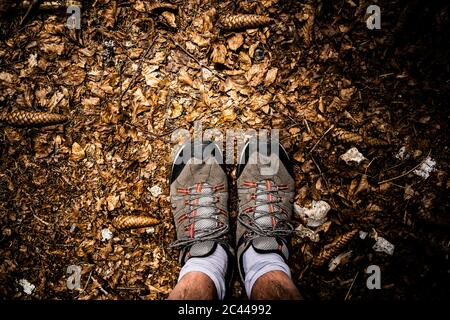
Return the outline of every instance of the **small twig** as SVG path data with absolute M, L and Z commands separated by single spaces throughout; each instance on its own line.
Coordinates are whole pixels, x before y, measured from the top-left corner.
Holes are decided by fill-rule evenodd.
M 207 66 L 200 61 L 194 56 L 190 53 L 181 45 L 174 39 L 172 38 L 174 37 L 169 36 L 169 38 L 175 45 L 177 47 L 180 49 L 187 55 L 192 59 L 200 66 L 207 69 L 218 78 L 223 81 L 225 81 L 225 78 L 224 78 L 216 71 Z
M 37 5 L 39 4 L 39 0 L 33 0 L 30 4 L 25 14 L 22 18 L 19 24 L 20 28 L 21 27 L 30 14 L 33 8 Z
M 93 271 L 92 269 L 89 274 L 88 279 L 82 291 L 82 292 L 86 292 L 85 291 L 90 281 Z
M 372 163 L 377 157 L 374 157 L 369 163 L 366 168 L 365 171 L 365 175 L 367 175 L 367 171 L 370 166 Z
M 308 133 L 311 133 L 311 129 L 310 128 L 307 120 L 305 119 L 303 119 L 303 120 L 308 131 Z
M 309 154 L 313 151 L 320 142 L 328 132 L 332 130 L 334 128 L 334 124 L 330 126 L 324 133 L 316 143 L 311 149 L 308 153 Z
M 47 222 L 40 218 L 36 215 L 33 213 L 33 216 L 39 221 L 44 224 L 48 226 L 51 224 Z
M 359 274 L 359 271 L 358 271 L 355 276 L 349 289 L 344 299 L 345 300 L 347 300 L 348 297 L 354 284 L 356 279 Z
M 411 169 L 404 173 L 398 176 L 378 182 L 379 186 L 381 184 L 395 180 L 407 175 L 415 170 L 422 165 L 427 158 L 428 158 L 431 153 L 431 150 L 430 150 L 425 158 L 417 165 Z

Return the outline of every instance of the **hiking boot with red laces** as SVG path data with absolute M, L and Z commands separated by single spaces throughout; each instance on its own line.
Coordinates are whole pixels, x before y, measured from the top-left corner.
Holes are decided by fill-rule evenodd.
M 278 253 L 286 262 L 289 256 L 288 246 L 293 229 L 290 222 L 293 208 L 295 187 L 291 164 L 284 148 L 278 143 L 258 143 L 256 139 L 251 139 L 243 149 L 239 157 L 239 164 L 237 172 L 237 183 L 239 202 L 239 210 L 237 228 L 237 248 L 238 266 L 241 278 L 244 282 L 245 277 L 242 259 L 243 255 L 251 245 L 257 253 Z
M 222 246 L 232 259 L 232 251 L 228 243 L 229 219 L 227 206 L 228 196 L 228 190 L 227 177 L 223 165 L 222 152 L 216 144 L 211 142 L 188 141 L 180 149 L 175 157 L 170 178 L 170 197 L 177 236 L 177 240 L 170 246 L 181 249 L 179 262 L 183 265 L 190 257 L 206 257 L 213 253 L 218 245 Z M 233 264 L 230 259 L 227 265 L 231 275 Z

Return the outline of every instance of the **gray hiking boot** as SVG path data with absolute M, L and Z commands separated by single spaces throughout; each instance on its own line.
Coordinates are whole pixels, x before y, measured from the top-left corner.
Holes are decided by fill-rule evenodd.
M 244 253 L 251 245 L 257 253 L 276 253 L 281 255 L 286 262 L 289 255 L 288 246 L 293 229 L 290 223 L 293 207 L 295 187 L 291 165 L 287 154 L 283 147 L 277 142 L 272 153 L 270 143 L 261 148 L 256 146 L 256 141 L 248 142 L 240 155 L 237 173 L 237 183 L 239 202 L 239 210 L 237 228 L 237 248 L 238 268 L 243 282 L 245 277 L 242 259 Z M 269 165 L 275 170 L 267 170 Z
M 175 157 L 170 178 L 170 197 L 177 235 L 177 240 L 170 246 L 181 249 L 179 262 L 183 265 L 190 257 L 205 257 L 213 253 L 219 244 L 224 248 L 231 259 L 233 254 L 228 242 L 229 222 L 227 205 L 228 199 L 228 187 L 227 178 L 223 165 L 222 152 L 215 143 L 209 142 L 188 141 L 181 148 Z M 229 258 L 228 265 L 230 276 L 234 263 Z

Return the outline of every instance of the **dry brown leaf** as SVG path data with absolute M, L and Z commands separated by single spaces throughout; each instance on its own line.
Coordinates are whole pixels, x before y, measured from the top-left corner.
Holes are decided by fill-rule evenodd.
M 263 95 L 256 94 L 252 96 L 251 97 L 249 103 L 253 110 L 257 111 L 256 110 L 264 108 L 266 108 L 262 110 L 266 113 L 270 113 L 268 111 L 269 104 L 272 100 L 272 95 L 269 93 L 267 93 Z
M 182 115 L 183 111 L 183 106 L 177 100 L 173 100 L 172 103 L 172 107 L 170 117 L 173 119 L 178 117 Z
M 103 19 L 103 26 L 109 29 L 113 28 L 116 22 L 117 12 L 117 3 L 116 1 L 112 1 L 109 6 L 109 7 L 104 10 L 103 9 L 100 13 Z
M 133 96 L 134 97 L 133 101 L 141 105 L 146 106 L 150 106 L 150 103 L 142 91 L 143 90 L 139 87 L 134 91 Z
M 252 59 L 254 57 L 254 53 L 257 47 L 258 47 L 260 43 L 258 40 L 257 42 L 253 44 L 249 47 L 248 54 Z
M 224 64 L 225 64 L 226 57 L 227 53 L 227 49 L 226 49 L 225 45 L 221 44 L 218 44 L 214 45 L 212 54 L 211 55 L 211 59 L 213 63 Z
M 166 11 L 165 11 L 160 15 L 162 15 L 169 26 L 173 28 L 177 28 L 176 19 L 174 14 L 170 12 Z
M 247 71 L 250 70 L 252 64 L 250 56 L 245 53 L 241 51 L 239 54 L 239 60 L 238 58 L 240 68 L 243 70 Z
M 352 88 L 341 89 L 340 91 L 340 95 L 341 99 L 345 100 L 346 101 L 350 100 L 352 96 L 356 91 L 356 88 L 354 87 L 350 87 Z
M 143 50 L 142 48 L 133 48 L 128 50 L 128 55 L 130 59 L 136 59 L 140 58 L 141 54 L 142 54 Z
M 237 115 L 235 112 L 233 107 L 229 107 L 231 108 L 224 109 L 222 112 L 221 118 L 221 122 L 231 122 L 237 119 Z
M 120 197 L 116 195 L 109 195 L 106 199 L 107 207 L 108 211 L 112 211 L 116 208 L 120 207 L 120 201 L 119 203 Z
M 158 88 L 161 80 L 157 78 L 159 72 L 155 71 L 159 68 L 159 66 L 151 65 L 146 64 L 142 69 L 142 74 L 144 77 L 145 81 L 147 85 L 153 88 Z
M 64 94 L 59 91 L 56 91 L 52 96 L 50 99 L 50 100 L 47 105 L 49 110 L 53 110 L 62 100 L 64 98 Z
M 74 144 L 73 142 L 72 149 L 71 158 L 72 160 L 77 162 L 83 160 L 85 157 L 86 156 L 84 148 L 82 148 L 76 141 Z
M 82 101 L 82 102 L 83 107 L 92 108 L 90 107 L 98 106 L 100 103 L 100 98 L 96 97 L 90 97 L 88 98 L 84 98 Z
M 319 111 L 323 113 L 325 113 L 326 109 L 325 111 L 325 107 L 324 105 L 322 95 L 319 99 Z
M 241 47 L 244 41 L 244 38 L 241 33 L 236 33 L 231 37 L 227 39 L 227 43 L 229 48 L 234 51 L 235 51 Z
M 62 77 L 63 83 L 69 86 L 77 86 L 84 82 L 84 81 L 86 74 L 84 70 L 77 66 L 73 65 L 72 65 L 63 73 Z
M 193 81 L 189 74 L 187 72 L 186 68 L 182 68 L 184 69 L 181 69 L 178 75 L 178 81 L 184 84 L 191 86 L 193 85 Z
M 13 83 L 16 79 L 16 78 L 13 74 L 5 72 L 0 72 L 0 81 L 8 83 Z
M 245 75 L 246 80 L 248 81 L 248 85 L 255 87 L 259 85 L 263 82 L 266 71 L 268 65 L 268 61 L 265 61 L 267 62 L 252 65 Z
M 167 54 L 165 51 L 157 51 L 152 59 L 148 61 L 148 64 L 155 65 L 157 65 L 163 63 L 165 61 Z
M 191 33 L 191 35 L 190 40 L 198 46 L 200 47 L 204 47 L 209 46 L 210 42 L 210 40 L 201 36 L 196 33 Z
M 65 52 L 65 43 L 61 41 L 61 38 L 57 36 L 50 36 L 52 37 L 48 37 L 42 41 L 40 48 L 41 50 L 51 56 L 54 55 L 60 56 L 61 55 Z
M 266 86 L 270 86 L 275 80 L 277 75 L 278 69 L 279 68 L 271 68 L 267 73 L 265 78 L 264 83 Z

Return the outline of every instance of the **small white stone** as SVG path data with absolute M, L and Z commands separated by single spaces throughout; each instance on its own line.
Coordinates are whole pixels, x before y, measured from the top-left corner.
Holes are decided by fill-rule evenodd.
M 382 237 L 378 237 L 376 242 L 372 248 L 377 252 L 382 252 L 391 255 L 393 255 L 395 247 L 394 245 L 389 242 L 389 241 Z
M 107 228 L 103 229 L 102 229 L 101 233 L 102 237 L 102 241 L 108 241 L 113 238 L 113 233 Z
M 312 227 L 317 227 L 321 225 L 326 222 L 327 218 L 327 212 L 331 209 L 330 205 L 326 202 L 321 200 L 317 201 L 313 200 L 312 203 L 311 208 L 301 207 L 295 203 L 294 209 L 299 216 L 306 221 L 307 226 Z
M 367 236 L 368 234 L 367 232 L 363 231 L 359 231 L 359 235 L 360 239 L 364 240 Z
M 399 159 L 400 160 L 404 160 L 409 158 L 409 154 L 407 153 L 406 152 L 406 147 L 404 146 L 402 146 L 397 153 L 396 155 L 395 153 L 395 158 Z
M 35 287 L 34 285 L 29 282 L 29 281 L 25 279 L 21 279 L 20 281 L 19 279 L 19 283 L 23 288 L 24 293 L 28 294 L 29 296 L 34 291 Z
M 415 174 L 426 179 L 428 178 L 431 172 L 435 171 L 435 167 L 436 163 L 432 158 L 428 156 L 422 163 L 420 167 L 412 172 L 416 173 Z
M 357 148 L 353 147 L 352 147 L 344 154 L 339 157 L 348 164 L 352 162 L 355 162 L 359 164 L 359 163 L 365 159 L 365 157 L 359 152 Z
M 151 195 L 154 197 L 158 197 L 162 192 L 161 188 L 157 185 L 156 185 L 152 187 L 151 187 L 149 191 L 150 191 Z

